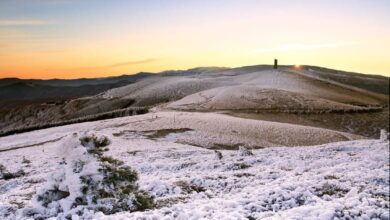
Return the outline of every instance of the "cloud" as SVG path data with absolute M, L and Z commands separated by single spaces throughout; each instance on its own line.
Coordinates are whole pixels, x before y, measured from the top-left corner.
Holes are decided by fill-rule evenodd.
M 282 51 L 302 50 L 304 50 L 323 49 L 324 48 L 336 48 L 348 46 L 355 44 L 355 42 L 336 42 L 332 43 L 328 43 L 310 44 L 302 44 L 298 43 L 294 44 L 287 44 L 276 46 L 277 47 L 262 48 L 255 50 L 258 52 L 263 52 Z
M 45 70 L 52 71 L 70 71 L 68 72 L 77 71 L 93 71 L 104 70 L 108 70 L 111 68 L 113 68 L 123 66 L 128 66 L 142 64 L 154 62 L 158 61 L 158 59 L 143 59 L 145 60 L 131 61 L 125 62 L 112 64 L 103 66 L 91 66 L 77 67 L 62 69 L 54 68 L 56 69 L 47 69 Z
M 136 65 L 141 64 L 150 63 L 158 61 L 157 59 L 146 59 L 144 60 L 132 61 L 117 63 L 106 66 L 109 67 L 118 67 L 123 66 Z
M 19 19 L 21 20 L 13 19 L 0 19 L 0 27 L 3 26 L 28 26 L 41 25 L 45 25 L 54 24 L 51 22 L 43 20 L 27 19 Z
M 61 4 L 72 3 L 77 2 L 77 0 L 34 0 L 42 3 L 51 4 Z

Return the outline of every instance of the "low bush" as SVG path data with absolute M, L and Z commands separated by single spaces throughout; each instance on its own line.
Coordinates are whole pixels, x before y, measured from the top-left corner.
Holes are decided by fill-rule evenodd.
M 223 157 L 222 153 L 220 151 L 216 150 L 214 150 L 215 155 L 216 159 L 221 160 Z
M 64 156 L 60 171 L 51 175 L 48 182 L 38 191 L 34 199 L 35 203 L 35 207 L 24 210 L 24 214 L 29 217 L 38 218 L 46 218 L 55 217 L 58 219 L 66 219 L 73 215 L 84 216 L 99 211 L 105 214 L 111 214 L 123 211 L 140 211 L 153 208 L 154 204 L 153 198 L 147 193 L 140 190 L 137 183 L 138 177 L 137 172 L 130 167 L 124 165 L 124 162 L 108 156 L 103 156 L 104 152 L 107 151 L 110 141 L 106 136 L 99 137 L 92 135 L 88 135 L 78 138 L 78 134 L 73 134 L 65 143 L 62 154 Z
M 239 155 L 242 156 L 252 156 L 253 154 L 251 150 L 243 146 L 239 146 Z
M 25 175 L 25 173 L 22 169 L 18 171 L 13 173 L 8 171 L 4 165 L 0 164 L 0 179 L 8 180 L 10 179 L 17 178 L 21 177 Z

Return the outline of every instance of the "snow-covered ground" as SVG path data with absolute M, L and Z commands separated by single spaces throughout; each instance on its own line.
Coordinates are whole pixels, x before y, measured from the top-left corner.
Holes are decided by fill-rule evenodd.
M 276 89 L 265 89 L 258 86 L 239 85 L 239 86 L 220 87 L 196 93 L 185 97 L 168 105 L 168 108 L 180 110 L 240 110 L 281 111 L 279 112 L 288 111 L 292 112 L 295 111 L 304 110 L 318 112 L 318 111 L 351 110 L 359 110 L 364 108 L 347 104 L 340 103 L 328 100 L 297 93 Z
M 236 106 L 245 104 L 241 108 L 246 109 L 255 107 L 253 103 L 241 102 L 236 104 L 231 100 L 225 100 L 230 96 L 236 97 L 244 96 L 244 99 L 255 99 L 255 103 L 258 95 L 261 97 L 261 90 L 274 90 L 278 93 L 282 91 L 285 93 L 291 92 L 290 96 L 299 96 L 297 102 L 304 106 L 310 106 L 310 104 L 315 104 L 319 107 L 327 109 L 335 107 L 342 108 L 351 108 L 350 104 L 358 106 L 385 103 L 388 101 L 388 97 L 377 96 L 362 90 L 357 91 L 327 82 L 316 79 L 299 74 L 282 70 L 268 70 L 257 71 L 244 71 L 224 70 L 220 72 L 197 74 L 199 75 L 171 76 L 157 75 L 126 86 L 109 90 L 96 96 L 96 97 L 109 99 L 114 98 L 134 99 L 137 105 L 150 105 L 178 100 L 187 96 L 192 96 L 182 101 L 192 103 L 198 101 L 202 102 L 204 98 L 214 97 L 214 102 L 219 102 L 215 109 L 229 107 L 229 101 Z M 265 105 L 271 105 L 276 101 L 283 102 L 279 94 L 275 94 L 274 100 L 268 98 L 261 101 Z M 199 97 L 204 93 L 198 94 L 194 94 L 204 91 L 206 97 Z
M 133 156 L 129 164 L 137 169 L 141 174 L 140 186 L 151 193 L 162 203 L 162 208 L 145 212 L 131 213 L 120 213 L 109 217 L 102 215 L 96 215 L 103 219 L 115 219 L 120 217 L 133 218 L 142 217 L 148 219 L 285 219 L 346 219 L 350 217 L 361 217 L 361 219 L 389 219 L 389 143 L 373 140 L 363 141 L 341 142 L 332 144 L 309 147 L 283 148 L 270 148 L 253 151 L 254 156 L 241 156 L 239 151 L 221 151 L 223 157 L 220 161 L 212 151 L 192 147 L 167 144 L 156 146 L 145 152 L 141 150 Z M 194 191 L 180 188 L 182 182 L 195 187 Z M 124 159 L 129 157 L 124 153 L 121 158 Z M 163 205 L 173 203 L 169 208 Z
M 93 133 L 99 136 L 105 135 L 112 141 L 104 155 L 123 161 L 139 173 L 139 187 L 155 197 L 156 208 L 142 212 L 124 212 L 108 215 L 97 212 L 87 214 L 91 219 L 347 219 L 351 217 L 363 219 L 389 219 L 389 142 L 381 140 L 352 140 L 360 137 L 343 133 L 308 127 L 287 125 L 279 123 L 262 124 L 263 122 L 207 113 L 179 113 L 165 112 L 64 126 L 0 138 L 0 162 L 11 174 L 23 170 L 24 175 L 6 180 L 0 177 L 0 219 L 21 219 L 23 208 L 34 206 L 33 197 L 46 183 L 51 175 L 60 171 L 66 139 L 75 133 Z M 227 143 L 237 145 L 235 134 L 243 136 L 241 145 L 249 147 L 257 140 L 255 129 L 262 129 L 270 137 L 263 144 L 270 143 L 269 147 L 252 150 L 253 155 L 245 151 L 233 150 L 219 150 L 220 154 L 211 149 L 189 145 L 192 140 L 205 138 L 206 142 L 198 141 L 199 145 L 213 141 L 218 142 L 231 136 Z M 300 139 L 315 139 L 316 135 L 328 138 L 327 144 L 312 146 L 283 147 L 281 143 L 274 145 L 269 141 L 283 134 Z M 328 143 L 332 141 L 344 142 Z

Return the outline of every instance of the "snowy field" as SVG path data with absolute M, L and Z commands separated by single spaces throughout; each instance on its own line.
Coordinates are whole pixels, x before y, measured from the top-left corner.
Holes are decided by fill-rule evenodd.
M 220 161 L 212 151 L 186 146 L 163 144 L 156 149 L 148 151 L 140 151 L 130 164 L 140 172 L 142 177 L 140 183 L 143 188 L 153 194 L 164 204 L 175 203 L 171 206 L 150 211 L 138 213 L 121 213 L 109 217 L 101 215 L 96 215 L 103 219 L 116 219 L 120 217 L 154 219 L 299 219 L 348 219 L 348 217 L 366 219 L 389 219 L 389 143 L 371 140 L 365 141 L 341 142 L 333 144 L 309 147 L 283 148 L 270 148 L 259 150 L 254 150 L 252 156 L 242 156 L 239 151 L 221 151 L 223 157 Z M 181 181 L 194 186 L 194 191 L 180 188 Z M 124 159 L 129 156 L 122 154 Z
M 296 132 L 288 124 L 262 122 L 209 113 L 173 113 L 165 112 L 96 122 L 84 123 L 42 130 L 0 138 L 0 162 L 3 166 L 3 172 L 0 176 L 0 219 L 29 219 L 23 214 L 27 208 L 40 208 L 35 199 L 38 192 L 43 191 L 54 174 L 61 173 L 63 157 L 69 157 L 69 143 L 79 142 L 73 133 L 80 135 L 91 134 L 108 137 L 111 143 L 104 155 L 120 160 L 138 172 L 139 177 L 138 184 L 140 189 L 145 191 L 154 197 L 155 208 L 140 212 L 121 212 L 107 216 L 101 212 L 85 212 L 80 219 L 332 219 L 389 219 L 389 142 L 382 140 L 362 140 L 359 136 L 302 126 L 295 126 Z M 315 139 L 317 134 L 321 145 L 311 146 L 288 146 L 289 134 L 299 139 Z M 285 133 L 287 138 L 276 144 L 269 142 L 274 137 Z M 241 140 L 241 144 L 235 140 L 237 134 L 249 134 Z M 261 129 L 265 125 L 266 129 L 256 134 L 251 134 L 250 130 Z M 236 149 L 240 146 L 261 148 L 252 150 Z M 14 174 L 13 178 L 4 178 L 5 171 Z M 205 139 L 193 145 L 193 139 Z M 320 136 L 325 136 L 329 141 L 324 143 Z M 76 215 L 68 215 L 73 219 L 79 219 Z M 224 145 L 233 150 L 222 150 Z M 222 143 L 229 135 L 231 138 Z M 302 137 L 298 137 L 298 133 L 303 133 Z M 221 146 L 217 152 L 215 146 Z M 235 130 L 232 134 L 225 132 Z

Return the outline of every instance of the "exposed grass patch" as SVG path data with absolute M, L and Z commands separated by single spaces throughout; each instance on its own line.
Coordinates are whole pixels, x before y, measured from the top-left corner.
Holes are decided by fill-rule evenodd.
M 326 180 L 332 180 L 339 179 L 337 176 L 333 175 L 327 175 L 323 178 Z
M 88 115 L 81 117 L 67 120 L 63 120 L 49 123 L 45 123 L 29 126 L 24 127 L 20 127 L 8 130 L 2 131 L 0 133 L 0 137 L 14 134 L 27 132 L 42 129 L 60 126 L 79 123 L 86 122 L 102 120 L 114 118 L 121 117 L 136 115 L 145 114 L 149 112 L 149 107 L 129 107 L 131 108 L 120 109 L 112 111 L 96 114 Z
M 216 159 L 221 160 L 223 157 L 222 153 L 220 151 L 216 150 L 214 150 L 215 155 Z
M 169 198 L 158 200 L 155 203 L 155 208 L 160 209 L 158 208 L 169 207 L 180 202 L 185 202 L 188 197 L 186 196 L 179 196 L 177 197 Z
M 2 179 L 7 180 L 21 177 L 25 175 L 25 173 L 22 169 L 17 171 L 13 173 L 8 171 L 4 165 L 0 164 L 0 179 Z
M 316 193 L 318 196 L 322 196 L 326 195 L 340 197 L 344 196 L 349 190 L 347 189 L 342 188 L 339 186 L 334 184 L 326 183 L 321 186 L 321 187 L 316 189 Z
M 148 133 L 144 136 L 148 136 L 146 137 L 153 139 L 163 138 L 170 134 L 175 133 L 181 133 L 189 131 L 193 131 L 193 129 L 185 128 L 180 128 L 178 129 L 165 129 L 155 130 L 147 131 L 143 131 L 144 133 Z M 149 133 L 151 134 L 148 134 Z
M 238 148 L 239 154 L 241 156 L 252 156 L 254 155 L 252 151 L 246 147 L 244 146 L 239 146 L 239 150 Z
M 176 185 L 182 189 L 182 191 L 188 194 L 192 193 L 193 192 L 198 192 L 196 193 L 207 191 L 201 186 L 200 186 L 193 184 L 186 182 L 188 181 L 181 180 L 176 182 L 175 181 L 175 186 Z
M 248 173 L 238 173 L 236 174 L 232 174 L 235 176 L 239 178 L 244 177 L 256 176 L 254 174 Z
M 127 153 L 133 156 L 134 156 L 140 152 L 142 151 L 136 150 L 134 151 L 128 151 Z
M 234 164 L 230 164 L 227 166 L 227 170 L 238 170 L 250 168 L 251 166 L 245 163 L 232 163 Z
M 244 143 L 228 144 L 213 143 L 211 146 L 207 147 L 207 149 L 214 150 L 239 150 L 240 147 L 245 145 Z M 265 147 L 261 146 L 251 146 L 251 149 L 262 149 Z

